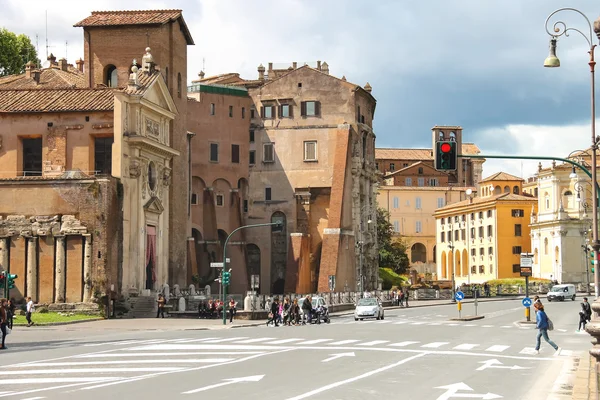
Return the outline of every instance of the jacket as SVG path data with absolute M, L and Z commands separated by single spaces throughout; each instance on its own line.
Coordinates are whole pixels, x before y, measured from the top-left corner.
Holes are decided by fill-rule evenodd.
M 548 318 L 545 312 L 541 310 L 538 310 L 536 314 L 536 328 L 539 329 L 548 329 Z
M 310 302 L 306 299 L 305 298 L 302 305 L 302 309 L 305 310 L 312 310 L 312 303 Z
M 271 312 L 274 316 L 275 315 L 279 314 L 279 304 L 275 302 L 274 301 L 271 305 Z

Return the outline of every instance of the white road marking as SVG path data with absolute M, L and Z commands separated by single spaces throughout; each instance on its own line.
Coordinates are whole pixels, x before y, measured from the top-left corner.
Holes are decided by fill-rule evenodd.
M 258 338 L 243 340 L 235 342 L 237 343 L 241 343 L 245 344 L 250 343 L 255 343 L 267 341 L 277 339 L 275 338 L 265 337 L 267 338 Z
M 271 346 L 259 344 L 238 344 L 232 343 L 234 344 L 158 344 L 128 349 L 134 351 L 139 351 L 154 350 L 158 351 L 165 350 L 176 350 L 180 351 L 185 350 L 255 350 L 279 350 L 283 348 L 275 346 Z
M 416 344 L 420 342 L 417 341 L 403 341 L 405 342 L 400 342 L 391 344 L 388 346 L 400 347 L 404 347 L 412 344 Z
M 559 356 L 564 356 L 568 357 L 572 356 L 573 353 L 572 350 L 567 350 L 561 349 L 560 352 Z
M 394 321 L 388 320 L 381 320 L 377 323 L 381 324 L 385 324 L 393 322 Z
M 236 358 L 217 358 L 195 359 L 181 358 L 179 359 L 169 359 L 123 360 L 99 361 L 71 362 L 43 363 L 37 363 L 25 367 L 51 367 L 74 366 L 96 365 L 117 364 L 153 364 L 184 363 L 220 363 L 234 360 Z M 24 373 L 29 372 L 26 369 Z M 184 356 L 188 354 L 180 354 Z
M 223 382 L 207 386 L 197 389 L 181 393 L 183 394 L 191 394 L 216 388 L 242 382 L 257 382 L 261 380 L 265 375 L 254 375 L 256 376 L 251 376 L 239 378 L 235 378 L 223 379 Z
M 40 400 L 46 398 L 44 397 L 34 397 L 30 398 L 22 399 L 23 400 Z
M 397 362 L 378 369 L 372 370 L 368 372 L 358 376 L 341 381 L 330 384 L 324 386 L 302 394 L 294 397 L 289 398 L 286 400 L 299 400 L 314 396 L 315 395 L 343 385 L 357 381 L 385 371 L 396 367 L 425 355 L 425 353 L 421 353 L 407 358 Z
M 510 347 L 511 346 L 501 345 L 493 345 L 485 350 L 485 351 L 496 352 L 502 352 Z
M 361 340 L 342 340 L 335 342 L 329 344 L 332 345 L 343 345 L 353 343 L 359 342 Z
M 109 369 L 97 368 L 80 368 L 76 369 L 72 368 L 62 369 L 33 370 L 31 369 L 23 371 L 21 370 L 3 370 L 1 375 L 19 375 L 26 374 L 31 375 L 54 374 L 62 374 L 101 373 L 131 372 L 165 372 L 183 369 L 183 367 L 142 367 L 138 368 L 135 367 L 131 368 L 113 368 Z
M 512 326 L 506 325 L 505 326 L 501 326 L 501 328 L 512 328 Z
M 96 358 L 129 357 L 146 357 L 148 356 L 155 357 L 182 356 L 183 355 L 187 356 L 190 355 L 248 355 L 263 354 L 263 351 L 249 351 L 241 352 L 237 351 L 221 352 L 212 352 L 208 351 L 206 352 L 188 352 L 184 353 L 176 352 L 147 353 L 107 353 L 103 354 L 83 355 L 75 356 L 72 358 Z M 23 366 L 27 367 L 35 364 L 28 364 L 24 365 L 16 365 L 19 366 Z
M 567 332 L 567 330 L 563 329 L 557 329 L 557 331 L 563 332 Z
M 322 360 L 322 362 L 329 362 L 337 359 L 343 357 L 355 357 L 355 353 L 354 352 L 350 352 L 346 353 L 331 354 L 331 355 L 332 356 L 326 359 Z
M 409 322 L 410 321 L 399 321 L 394 323 L 396 325 L 398 325 L 405 324 Z
M 450 323 L 446 324 L 446 326 L 457 326 L 460 324 L 456 323 Z
M 248 339 L 248 337 L 236 337 L 232 338 L 228 338 L 209 340 L 203 342 L 205 343 L 217 343 L 233 341 L 237 340 Z
M 439 323 L 431 323 L 428 325 L 433 326 L 439 326 L 443 324 Z
M 304 340 L 305 339 L 297 338 L 289 338 L 291 339 L 286 339 L 276 340 L 272 342 L 268 343 L 271 344 L 280 344 L 289 343 L 291 342 Z
M 527 354 L 531 355 L 536 354 L 535 349 L 534 347 L 525 347 L 518 353 L 523 354 Z
M 411 325 L 423 325 L 426 323 L 424 322 L 415 322 L 411 323 Z
M 302 345 L 306 345 L 322 343 L 325 342 L 333 340 L 331 339 L 317 339 L 313 340 L 310 340 L 298 343 L 296 344 Z
M 186 342 L 187 343 L 204 342 L 212 340 L 219 339 L 214 337 L 208 337 L 210 338 L 192 339 L 187 339 Z M 167 340 L 162 343 L 178 343 L 181 341 L 176 341 Z
M 449 344 L 449 342 L 433 342 L 420 346 L 423 348 L 438 348 L 444 345 Z
M 381 344 L 389 342 L 390 341 L 384 340 L 376 340 L 374 341 L 367 342 L 363 343 L 359 343 L 355 345 L 357 346 L 372 346 Z
M 464 343 L 466 344 L 461 344 L 454 347 L 453 349 L 456 350 L 470 350 L 480 345 L 476 344 L 472 344 Z
M 467 324 L 462 326 L 470 327 L 474 327 L 477 325 L 475 324 Z
M 37 377 L 33 378 L 11 379 L 4 379 L 2 383 L 8 385 L 15 384 L 34 384 L 57 383 L 87 383 L 100 382 L 113 381 L 123 379 L 118 377 L 71 377 L 49 378 L 44 378 Z
M 492 325 L 482 325 L 482 327 L 487 328 L 491 328 L 494 326 Z

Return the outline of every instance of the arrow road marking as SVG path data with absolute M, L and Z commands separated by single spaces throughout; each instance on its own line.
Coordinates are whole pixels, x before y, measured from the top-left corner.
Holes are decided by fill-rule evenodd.
M 321 361 L 324 362 L 328 362 L 334 360 L 338 358 L 345 357 L 354 357 L 356 353 L 352 352 L 348 352 L 350 353 L 343 353 L 333 354 L 328 358 Z
M 525 369 L 529 369 L 529 367 L 523 367 L 516 365 L 511 366 L 507 366 L 501 365 L 503 363 L 496 359 L 490 359 L 490 360 L 479 362 L 483 364 L 483 365 L 475 370 L 480 371 L 491 368 L 504 369 L 516 370 Z
M 237 383 L 248 382 L 257 382 L 261 380 L 265 375 L 257 375 L 253 376 L 249 376 L 245 377 L 235 378 L 224 379 L 224 382 L 219 383 L 188 391 L 181 394 L 192 394 L 216 388 L 233 384 Z
M 502 398 L 502 396 L 495 394 L 489 392 L 485 394 L 465 393 L 456 393 L 462 391 L 473 391 L 473 389 L 467 385 L 462 382 L 459 383 L 457 383 L 439 387 L 436 387 L 436 389 L 444 389 L 447 391 L 437 398 L 437 400 L 447 400 L 451 398 L 476 398 L 485 400 L 489 400 Z

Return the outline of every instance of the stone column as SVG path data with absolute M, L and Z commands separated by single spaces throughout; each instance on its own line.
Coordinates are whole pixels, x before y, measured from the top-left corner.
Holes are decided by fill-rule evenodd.
M 92 243 L 91 234 L 83 234 L 84 240 L 84 248 L 83 271 L 84 282 L 83 301 L 84 303 L 90 301 L 91 293 L 91 282 L 92 284 L 91 270 L 92 258 L 91 260 L 92 252 Z M 107 275 L 108 280 L 110 281 L 110 279 Z
M 8 238 L 0 238 L 0 271 L 8 271 L 9 261 L 9 253 L 10 239 Z
M 55 287 L 55 303 L 64 303 L 65 301 L 66 273 L 65 272 L 66 265 L 65 242 L 65 236 L 56 236 L 55 261 L 56 266 Z
M 33 301 L 37 301 L 36 297 L 37 295 L 37 277 L 38 273 L 37 256 L 37 237 L 31 237 L 27 239 L 27 269 L 26 296 L 31 296 Z

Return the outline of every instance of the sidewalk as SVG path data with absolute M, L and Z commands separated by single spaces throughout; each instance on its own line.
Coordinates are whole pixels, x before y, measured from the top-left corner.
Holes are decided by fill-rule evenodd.
M 596 400 L 597 384 L 595 370 L 595 359 L 590 355 L 586 353 L 580 360 L 576 373 L 575 382 L 573 387 L 572 398 L 574 400 Z

